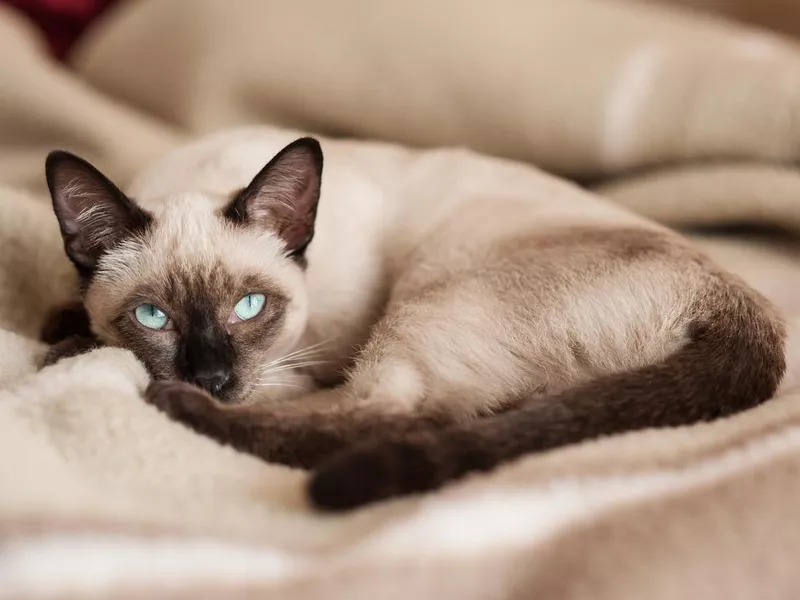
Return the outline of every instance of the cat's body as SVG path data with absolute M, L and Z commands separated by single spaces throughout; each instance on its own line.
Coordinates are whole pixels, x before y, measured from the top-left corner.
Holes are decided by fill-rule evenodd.
M 766 301 L 733 277 L 721 271 L 680 236 L 529 167 L 460 150 L 416 152 L 387 145 L 324 141 L 325 167 L 315 228 L 309 231 L 253 224 L 253 215 L 290 220 L 313 210 L 306 200 L 286 211 L 291 187 L 310 171 L 313 151 L 289 153 L 284 170 L 250 179 L 297 136 L 294 132 L 252 129 L 213 136 L 183 149 L 152 167 L 134 182 L 129 193 L 148 214 L 127 220 L 148 219 L 135 236 L 107 243 L 91 262 L 83 296 L 95 333 L 103 343 L 131 347 L 158 379 L 191 379 L 175 356 L 187 354 L 189 362 L 221 361 L 234 370 L 225 400 L 249 406 L 223 409 L 184 386 L 159 386 L 153 402 L 197 429 L 272 460 L 310 466 L 359 441 L 387 437 L 386 444 L 339 458 L 316 479 L 311 491 L 320 505 L 343 507 L 394 494 L 430 488 L 470 470 L 486 468 L 520 454 L 639 427 L 683 424 L 723 416 L 765 400 L 773 393 L 783 373 L 783 328 Z M 144 335 L 119 312 L 132 295 L 146 303 L 142 288 L 189 315 L 170 338 Z M 212 319 L 186 343 L 183 335 L 197 323 L 249 292 L 248 286 L 275 292 L 274 314 L 237 330 L 239 322 Z M 92 205 L 91 195 L 75 187 L 80 169 L 64 168 L 61 178 L 48 166 L 57 215 L 60 189 Z M 196 357 L 190 347 L 213 346 L 217 340 L 233 349 Z M 300 260 L 287 260 L 279 242 L 292 238 Z M 474 417 L 512 408 L 508 413 L 477 421 Z M 338 386 L 309 394 L 313 386 Z
M 686 339 L 676 320 L 675 293 L 686 293 L 666 264 L 641 268 L 631 260 L 615 265 L 603 259 L 580 265 L 580 232 L 607 229 L 644 228 L 657 230 L 653 225 L 526 167 L 453 149 L 420 154 L 385 146 L 326 142 L 324 177 L 314 240 L 307 252 L 308 323 L 296 349 L 319 344 L 316 359 L 327 362 L 309 368 L 324 381 L 336 381 L 387 309 L 401 314 L 407 297 L 417 310 L 416 296 L 446 287 L 451 279 L 465 279 L 430 317 L 430 324 L 408 333 L 419 345 L 402 350 L 420 365 L 386 365 L 376 379 L 395 380 L 384 393 L 405 404 L 449 402 L 449 395 L 462 395 L 459 410 L 476 413 L 471 403 L 498 402 L 531 386 L 544 393 L 613 370 L 626 370 L 661 359 Z M 292 133 L 265 131 L 217 135 L 155 166 L 132 183 L 129 194 L 157 216 L 180 205 L 173 219 L 185 227 L 194 214 L 206 214 L 228 202 L 273 155 L 298 136 Z M 419 377 L 408 371 L 425 371 L 444 361 L 431 382 L 419 382 L 427 391 L 424 398 L 410 389 Z M 627 290 L 612 279 L 622 276 L 649 296 L 631 303 Z M 528 264 L 510 266 L 504 274 L 498 254 L 518 252 Z M 493 318 L 504 310 L 508 339 L 494 343 L 499 333 Z M 586 272 L 599 268 L 593 262 L 617 271 L 594 283 Z M 296 388 L 264 390 L 264 397 L 297 397 Z M 198 236 L 182 238 L 188 255 L 200 254 Z M 551 249 L 546 259 L 536 247 L 539 240 Z M 578 361 L 569 344 L 587 348 Z M 429 334 L 444 324 L 441 340 Z M 561 298 L 546 302 L 558 285 Z M 448 361 L 448 349 L 455 347 L 457 356 Z M 480 310 L 489 323 L 474 318 Z M 572 262 L 572 271 L 556 263 Z M 477 270 L 488 271 L 478 278 L 471 275 Z M 406 356 L 397 356 L 398 363 L 410 361 Z

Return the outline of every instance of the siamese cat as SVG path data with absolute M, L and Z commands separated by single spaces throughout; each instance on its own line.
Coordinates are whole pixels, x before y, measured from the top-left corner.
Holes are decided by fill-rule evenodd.
M 676 426 L 725 417 L 771 398 L 784 373 L 784 327 L 767 300 L 705 257 L 683 237 L 529 166 L 456 149 L 417 151 L 387 145 L 325 140 L 325 171 L 321 143 L 287 130 L 249 129 L 213 135 L 176 151 L 138 177 L 126 195 L 89 163 L 61 150 L 47 156 L 46 176 L 67 254 L 80 275 L 81 305 L 61 312 L 45 336 L 54 343 L 46 364 L 104 344 L 130 349 L 154 377 L 146 399 L 175 419 L 219 441 L 268 460 L 316 470 L 308 483 L 310 499 L 321 509 L 344 510 L 389 497 L 430 490 L 471 472 L 486 470 L 525 454 L 641 428 Z

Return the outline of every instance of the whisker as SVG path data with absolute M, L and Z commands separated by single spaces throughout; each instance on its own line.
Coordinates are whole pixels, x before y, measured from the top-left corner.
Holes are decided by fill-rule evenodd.
M 263 365 L 263 367 L 267 367 L 282 363 L 295 358 L 306 358 L 313 354 L 322 352 L 321 347 L 330 342 L 333 338 L 295 350 L 292 352 Z
M 312 357 L 300 357 L 287 361 L 283 361 L 279 363 L 275 363 L 274 365 L 263 365 L 259 368 L 266 369 L 284 366 L 288 364 L 298 364 L 304 362 L 316 362 L 325 363 L 331 361 L 323 360 L 317 360 Z
M 302 362 L 292 363 L 276 366 L 267 370 L 262 370 L 260 374 L 265 375 L 300 368 L 330 363 L 330 361 L 306 361 Z
M 261 365 L 262 368 L 267 368 L 275 366 L 279 366 L 288 362 L 299 360 L 308 360 L 313 359 L 321 354 L 321 352 L 307 352 L 305 353 L 299 354 L 291 356 L 282 357 L 281 359 L 277 360 Z
M 279 358 L 271 362 L 272 363 L 284 361 L 298 356 L 302 356 L 314 353 L 321 352 L 317 345 L 314 345 L 299 349 L 298 349 Z
M 288 387 L 305 390 L 306 388 L 303 386 L 294 384 L 284 383 L 260 383 L 254 385 L 257 387 Z
M 271 395 L 263 393 L 261 394 L 255 394 L 239 405 L 245 407 L 252 407 L 270 403 L 274 403 L 276 399 Z M 260 389 L 273 387 L 276 388 L 291 388 L 307 392 L 308 388 L 305 386 L 279 381 L 272 382 L 262 382 L 254 384 L 254 387 Z
M 305 375 L 297 373 L 287 372 L 289 369 L 280 369 L 264 374 L 258 378 L 257 384 L 273 384 L 277 385 L 286 384 L 306 379 Z
M 283 381 L 285 376 L 288 380 L 306 379 L 308 375 L 304 373 L 295 373 L 293 368 L 281 368 L 265 373 L 260 374 L 258 378 L 259 382 Z

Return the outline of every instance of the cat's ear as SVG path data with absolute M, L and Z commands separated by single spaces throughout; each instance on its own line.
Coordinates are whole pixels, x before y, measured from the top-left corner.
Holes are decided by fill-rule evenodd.
M 224 215 L 235 222 L 260 227 L 274 232 L 284 241 L 290 256 L 301 257 L 313 237 L 316 214 L 320 191 L 323 162 L 323 156 L 319 142 L 312 138 L 301 138 L 286 146 L 258 173 L 247 187 L 238 194 L 224 210 Z
M 91 276 L 101 255 L 128 236 L 146 229 L 152 217 L 123 194 L 117 187 L 87 161 L 65 151 L 53 151 L 47 157 L 45 170 L 54 210 L 59 223 L 66 253 L 82 276 Z

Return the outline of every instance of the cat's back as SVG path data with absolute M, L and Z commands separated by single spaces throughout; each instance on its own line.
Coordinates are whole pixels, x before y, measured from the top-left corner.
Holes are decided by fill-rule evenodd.
M 234 193 L 245 187 L 260 170 L 284 147 L 304 134 L 300 131 L 267 127 L 250 127 L 229 130 L 204 136 L 177 149 L 148 167 L 130 184 L 128 191 L 143 205 L 153 207 L 178 195 L 189 193 L 196 193 L 227 200 Z M 359 195 L 359 191 L 368 191 L 375 195 L 398 161 L 402 161 L 404 152 L 400 148 L 378 143 L 357 143 L 334 140 L 324 140 L 323 199 L 338 204 Z
M 490 203 L 503 198 L 524 199 L 528 211 L 543 215 L 550 212 L 571 213 L 571 218 L 609 216 L 615 219 L 631 217 L 626 211 L 530 165 L 477 153 L 463 148 L 412 149 L 385 142 L 320 138 L 324 155 L 323 181 L 320 204 L 322 224 L 333 214 L 365 215 L 374 214 L 381 223 L 392 223 L 400 236 L 413 235 L 412 230 L 421 226 L 421 221 L 429 224 L 447 220 L 476 199 Z M 287 144 L 308 134 L 301 131 L 265 126 L 252 126 L 213 133 L 186 144 L 157 161 L 138 176 L 129 187 L 130 194 L 146 207 L 154 207 L 178 195 L 195 193 L 218 199 L 220 205 L 245 186 Z
M 621 225 L 653 227 L 649 222 L 530 165 L 477 153 L 461 148 L 412 149 L 384 142 L 321 138 L 324 160 L 321 194 L 317 216 L 315 239 L 309 251 L 317 272 L 327 284 L 345 266 L 358 272 L 358 265 L 379 262 L 396 270 L 419 245 L 444 228 L 466 228 L 465 235 L 502 235 L 505 230 L 547 231 L 564 223 L 587 226 L 606 222 Z M 259 126 L 228 130 L 211 134 L 185 145 L 153 164 L 135 179 L 128 191 L 141 205 L 158 213 L 168 204 L 180 198 L 178 210 L 207 211 L 208 205 L 222 207 L 288 144 L 309 134 L 296 130 Z

